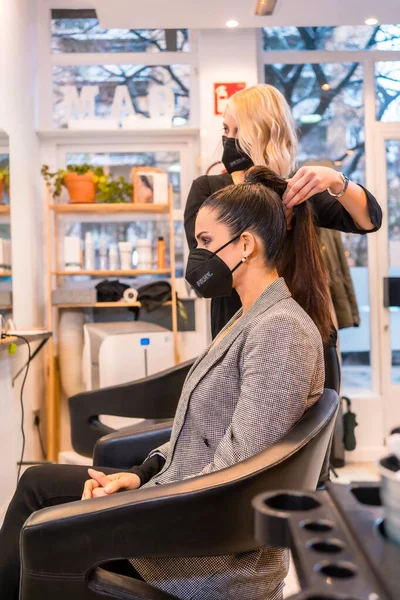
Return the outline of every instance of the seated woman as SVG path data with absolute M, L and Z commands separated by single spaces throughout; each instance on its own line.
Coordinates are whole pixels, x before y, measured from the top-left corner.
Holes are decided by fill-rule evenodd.
M 189 253 L 186 278 L 205 297 L 228 296 L 235 288 L 243 306 L 194 365 L 185 382 L 175 417 L 170 442 L 152 452 L 143 464 L 126 473 L 117 473 L 112 468 L 99 472 L 89 468 L 90 480 L 85 467 L 57 465 L 31 468 L 24 473 L 9 507 L 0 536 L 0 595 L 8 600 L 18 599 L 19 577 L 19 535 L 24 522 L 32 512 L 44 507 L 81 499 L 96 497 L 121 490 L 164 484 L 213 472 L 233 465 L 265 449 L 281 439 L 319 398 L 323 390 L 324 374 L 323 345 L 331 330 L 328 283 L 318 246 L 310 208 L 307 202 L 295 207 L 292 230 L 287 231 L 285 209 L 281 198 L 287 184 L 263 166 L 250 169 L 243 184 L 227 187 L 208 198 L 199 212 L 196 223 L 197 248 Z M 190 558 L 151 558 L 126 560 L 124 571 L 182 599 L 211 600 L 278 600 L 282 598 L 283 581 L 287 573 L 288 557 L 284 549 L 264 547 L 257 550 L 236 555 Z M 287 272 L 287 282 L 278 275 Z M 294 244 L 297 256 L 293 260 Z

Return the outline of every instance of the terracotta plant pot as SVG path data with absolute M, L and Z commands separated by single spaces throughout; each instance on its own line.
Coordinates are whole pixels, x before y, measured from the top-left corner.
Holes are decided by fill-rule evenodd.
M 94 176 L 93 172 L 88 172 L 84 174 L 71 173 L 66 173 L 64 181 L 70 197 L 70 203 L 94 203 L 96 195 L 96 185 L 94 182 Z
M 0 205 L 3 204 L 4 194 L 5 184 L 4 179 L 0 179 Z

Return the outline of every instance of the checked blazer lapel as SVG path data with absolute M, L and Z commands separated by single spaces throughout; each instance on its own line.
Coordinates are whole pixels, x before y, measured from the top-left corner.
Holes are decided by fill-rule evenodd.
M 292 297 L 283 279 L 279 278 L 270 285 L 261 295 L 245 315 L 240 318 L 240 319 L 217 345 L 213 349 L 207 348 L 205 351 L 195 362 L 190 371 L 185 382 L 175 416 L 168 455 L 168 458 L 161 472 L 165 471 L 172 459 L 175 445 L 185 420 L 186 415 L 191 395 L 198 384 L 224 355 L 229 349 L 241 333 L 248 323 L 267 310 L 281 300 Z M 230 327 L 242 314 L 242 309 L 231 319 L 223 329 L 221 333 Z

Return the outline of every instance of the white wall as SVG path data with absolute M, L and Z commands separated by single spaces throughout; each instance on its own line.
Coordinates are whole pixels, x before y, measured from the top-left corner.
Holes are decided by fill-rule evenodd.
M 245 82 L 248 86 L 257 84 L 258 80 L 257 63 L 257 33 L 255 29 L 220 30 L 202 30 L 198 32 L 199 107 L 200 112 L 201 144 L 201 161 L 202 173 L 204 173 L 209 165 L 221 159 L 222 151 L 221 139 L 222 133 L 222 117 L 214 115 L 214 83 L 222 83 Z

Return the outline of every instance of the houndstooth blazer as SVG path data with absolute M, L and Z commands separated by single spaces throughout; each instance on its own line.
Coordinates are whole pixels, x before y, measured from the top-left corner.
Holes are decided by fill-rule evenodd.
M 293 299 L 284 281 L 281 277 L 267 288 L 246 314 L 230 329 L 217 345 L 205 351 L 195 362 L 184 384 L 174 420 L 170 441 L 151 453 L 159 452 L 166 458 L 165 467 L 143 487 L 167 483 L 209 473 L 231 466 L 265 449 L 283 437 L 322 394 L 324 381 L 323 347 L 319 332 L 310 318 Z M 131 559 L 132 564 L 144 579 L 154 586 L 185 600 L 280 600 L 288 567 L 287 550 L 264 547 L 251 552 L 217 557 Z M 240 310 L 227 325 L 225 331 L 241 314 Z

